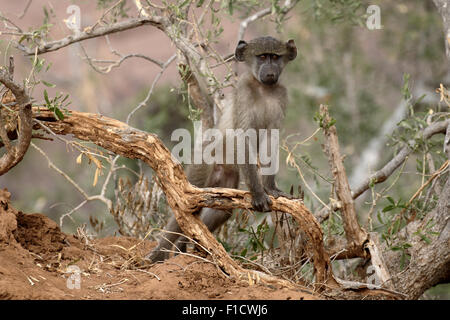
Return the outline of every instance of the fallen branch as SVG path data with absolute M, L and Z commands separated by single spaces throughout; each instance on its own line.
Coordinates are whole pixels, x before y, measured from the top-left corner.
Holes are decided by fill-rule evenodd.
M 246 279 L 250 276 L 264 281 L 287 285 L 289 282 L 240 267 L 227 253 L 208 230 L 195 213 L 201 208 L 206 207 L 225 210 L 239 208 L 252 209 L 250 192 L 239 190 L 216 188 L 200 189 L 190 184 L 187 180 L 181 164 L 174 161 L 171 153 L 163 144 L 156 135 L 144 132 L 133 128 L 120 121 L 99 115 L 77 112 L 73 111 L 61 121 L 55 121 L 52 111 L 36 110 L 35 117 L 44 122 L 57 134 L 70 134 L 81 140 L 87 140 L 119 155 L 133 159 L 140 159 L 149 165 L 155 172 L 159 179 L 161 188 L 165 194 L 169 205 L 173 211 L 180 226 L 184 233 L 198 242 L 212 253 L 212 258 L 227 274 Z M 293 215 L 310 239 L 310 252 L 312 256 L 317 283 L 330 285 L 334 284 L 330 262 L 323 246 L 323 235 L 319 224 L 301 201 L 285 199 L 281 197 L 277 199 L 271 198 L 273 210 L 285 212 Z

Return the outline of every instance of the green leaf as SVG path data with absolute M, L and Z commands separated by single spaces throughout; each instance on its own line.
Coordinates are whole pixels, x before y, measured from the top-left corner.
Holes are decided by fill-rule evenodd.
M 380 210 L 379 212 L 378 210 L 377 216 L 378 220 L 380 223 L 381 224 L 385 223 L 382 221 Z
M 186 0 L 181 4 L 179 6 L 180 9 L 187 5 L 190 1 L 191 0 Z
M 426 96 L 426 94 L 422 94 L 415 102 L 415 104 L 419 104 Z
M 52 66 L 52 62 L 50 62 L 47 66 L 45 72 L 47 72 L 51 67 Z
M 429 238 L 422 234 L 420 234 L 421 239 L 427 243 L 428 244 L 432 243 L 431 242 L 431 240 Z
M 408 100 L 411 96 L 411 94 L 409 88 L 409 83 L 410 75 L 407 73 L 405 73 L 403 77 L 403 86 L 402 90 L 401 90 L 405 100 Z
M 51 104 L 50 100 L 49 100 L 47 91 L 45 89 L 44 91 L 44 98 L 47 104 L 47 106 L 50 106 Z
M 69 94 L 66 94 L 66 95 L 61 102 L 61 104 L 65 102 L 69 96 Z
M 26 38 L 27 40 L 27 35 L 23 35 L 19 40 L 18 43 L 21 44 Z
M 54 112 L 58 119 L 60 120 L 64 120 L 64 115 L 59 108 L 55 108 Z
M 228 4 L 228 10 L 230 15 L 232 16 L 233 14 L 234 9 L 233 4 L 233 0 L 230 0 Z
M 327 127 L 328 128 L 329 128 L 334 125 L 336 125 L 334 124 L 338 121 L 336 119 L 332 118 L 331 119 Z
M 406 128 L 404 129 L 408 129 L 412 130 L 413 129 L 411 125 L 407 122 L 405 121 L 401 121 L 399 125 L 402 127 Z
M 399 230 L 401 225 L 401 220 L 396 220 L 394 223 L 392 231 L 392 234 L 396 234 Z
M 43 80 L 40 81 L 46 86 L 49 87 L 54 88 L 56 85 L 45 81 Z

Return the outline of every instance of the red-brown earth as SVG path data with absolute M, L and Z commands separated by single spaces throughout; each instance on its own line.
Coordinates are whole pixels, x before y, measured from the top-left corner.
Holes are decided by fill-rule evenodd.
M 226 276 L 213 264 L 191 256 L 179 255 L 164 262 L 144 267 L 142 265 L 144 255 L 156 244 L 129 237 L 110 237 L 99 239 L 88 239 L 82 231 L 77 235 L 63 234 L 57 224 L 44 215 L 39 213 L 27 214 L 14 209 L 10 203 L 10 193 L 6 190 L 0 190 L 0 299 L 243 299 L 271 300 L 276 299 L 317 299 L 314 295 L 308 293 L 304 290 L 297 290 L 239 281 Z M 73 288 L 76 283 L 69 280 L 78 275 L 69 271 L 77 267 L 80 271 L 80 289 Z

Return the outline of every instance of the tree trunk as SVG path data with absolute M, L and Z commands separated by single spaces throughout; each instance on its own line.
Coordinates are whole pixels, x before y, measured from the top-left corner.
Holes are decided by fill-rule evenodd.
M 385 254 L 385 260 L 390 270 L 395 289 L 407 295 L 409 299 L 417 299 L 429 288 L 442 282 L 448 282 L 450 279 L 450 178 L 448 178 L 439 199 L 437 206 L 422 220 L 412 222 L 401 233 L 412 246 L 409 250 L 409 254 L 411 255 L 410 262 L 402 271 L 400 268 L 400 253 L 391 251 L 389 248 L 384 248 Z M 420 237 L 419 233 L 426 236 L 432 242 L 428 244 Z M 439 235 L 432 235 L 430 231 L 437 232 Z M 433 225 L 430 229 L 426 228 L 427 224 Z

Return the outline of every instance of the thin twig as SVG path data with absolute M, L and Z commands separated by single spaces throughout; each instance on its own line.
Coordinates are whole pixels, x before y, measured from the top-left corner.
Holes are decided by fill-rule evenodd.
M 25 15 L 32 2 L 32 0 L 28 0 L 28 1 L 22 13 L 19 15 L 18 16 L 19 19 L 22 19 Z

